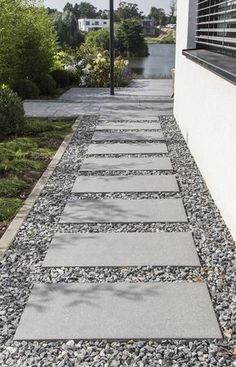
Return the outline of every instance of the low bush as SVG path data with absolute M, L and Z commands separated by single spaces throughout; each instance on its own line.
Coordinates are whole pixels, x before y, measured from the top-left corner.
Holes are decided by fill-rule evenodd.
M 52 76 L 56 83 L 57 88 L 64 88 L 70 85 L 70 78 L 69 74 L 66 70 L 62 70 L 58 69 L 59 70 L 54 70 L 51 72 L 51 76 Z
M 70 81 L 70 85 L 78 85 L 78 78 L 76 69 L 68 69 L 67 71 Z
M 13 87 L 14 91 L 24 100 L 25 99 L 36 99 L 39 97 L 40 91 L 36 84 L 33 81 L 24 79 L 26 80 L 21 80 L 14 84 Z
M 37 78 L 35 79 L 35 83 L 36 83 L 40 91 L 40 94 L 46 96 L 50 96 L 55 94 L 56 90 L 56 82 L 51 75 L 47 74 L 42 74 Z
M 9 88 L 5 86 L 1 86 L 0 89 L 0 136 L 7 136 L 11 134 L 15 134 L 20 131 L 24 123 L 24 111 L 23 104 L 21 100 L 18 95 Z

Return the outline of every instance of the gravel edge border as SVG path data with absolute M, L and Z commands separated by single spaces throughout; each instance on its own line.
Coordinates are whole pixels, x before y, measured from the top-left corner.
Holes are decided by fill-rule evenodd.
M 3 235 L 0 239 L 0 260 L 4 254 L 13 242 L 16 236 L 19 229 L 29 214 L 35 203 L 39 197 L 46 184 L 54 171 L 70 143 L 73 136 L 80 124 L 82 118 L 77 118 L 75 122 L 72 127 L 72 133 L 67 135 L 59 147 L 52 160 L 49 164 L 47 168 L 39 179 L 29 195 L 25 201 L 23 205 L 18 212 L 11 222 L 7 229 Z

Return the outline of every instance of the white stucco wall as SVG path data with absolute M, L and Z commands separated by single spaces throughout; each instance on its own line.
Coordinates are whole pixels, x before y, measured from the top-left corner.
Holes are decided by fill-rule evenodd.
M 220 211 L 234 238 L 236 239 L 236 86 L 202 67 L 182 55 L 182 50 L 188 47 L 194 48 L 194 44 L 189 44 L 188 28 L 189 14 L 189 0 L 179 0 L 177 7 L 178 22 L 177 27 L 176 66 L 175 97 L 174 114 L 185 138 L 206 182 L 214 200 Z M 192 6 L 195 0 L 190 0 Z

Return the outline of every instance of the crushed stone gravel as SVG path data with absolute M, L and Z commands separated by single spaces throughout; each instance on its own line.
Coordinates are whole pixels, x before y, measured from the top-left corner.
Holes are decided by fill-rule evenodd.
M 72 195 L 71 191 L 97 123 L 103 120 L 96 116 L 84 116 L 68 148 L 25 222 L 21 227 L 14 243 L 1 260 L 0 265 L 1 274 L 0 283 L 0 326 L 1 330 L 0 363 L 1 367 L 48 367 L 122 367 L 126 366 L 133 367 L 204 367 L 215 366 L 220 367 L 233 366 L 233 322 L 235 318 L 234 287 L 235 279 L 234 250 L 234 242 L 213 200 L 177 125 L 173 117 L 159 117 L 167 143 L 169 154 L 182 193 L 162 194 L 147 193 L 135 194 L 100 194 Z M 224 337 L 223 341 L 179 341 L 175 340 L 114 342 L 104 341 L 32 342 L 13 342 L 14 334 L 31 289 L 35 282 L 112 282 L 184 281 L 195 282 L 206 281 Z M 201 269 L 189 268 L 154 267 L 116 268 L 64 268 L 42 269 L 41 265 L 52 237 L 57 232 L 114 232 L 129 231 L 136 232 L 177 231 L 187 231 L 192 230 L 201 263 Z M 112 198 L 132 199 L 137 198 L 182 197 L 188 216 L 189 224 L 139 224 L 113 224 L 67 225 L 59 223 L 59 218 L 68 199 L 94 197 L 103 199 Z M 116 175 L 147 174 L 160 174 L 156 172 L 122 172 L 112 172 Z M 100 172 L 104 175 L 112 175 L 110 172 Z

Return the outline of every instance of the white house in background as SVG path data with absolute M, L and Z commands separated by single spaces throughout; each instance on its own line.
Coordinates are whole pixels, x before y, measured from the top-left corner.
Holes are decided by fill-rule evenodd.
M 236 1 L 211 0 L 178 0 L 177 5 L 177 31 L 175 96 L 174 113 L 177 121 L 211 192 L 212 196 L 232 234 L 236 239 Z
M 108 19 L 89 19 L 83 18 L 85 19 L 79 19 L 78 22 L 79 28 L 81 31 L 88 32 L 100 29 L 104 29 L 109 28 L 109 26 L 110 24 Z

